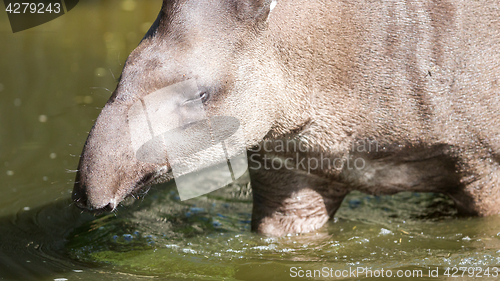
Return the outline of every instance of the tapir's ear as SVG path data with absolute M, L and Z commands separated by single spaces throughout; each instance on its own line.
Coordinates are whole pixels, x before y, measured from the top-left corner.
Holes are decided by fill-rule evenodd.
M 277 4 L 277 0 L 233 0 L 238 16 L 241 19 L 249 20 L 252 19 L 257 23 L 261 22 L 266 21 L 271 11 Z

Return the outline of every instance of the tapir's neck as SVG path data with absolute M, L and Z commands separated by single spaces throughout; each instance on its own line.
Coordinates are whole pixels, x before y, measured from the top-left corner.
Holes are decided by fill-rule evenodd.
M 277 7 L 269 17 L 269 40 L 272 44 L 276 61 L 282 63 L 280 68 L 288 70 L 284 74 L 285 88 L 282 94 L 288 100 L 283 103 L 283 114 L 278 127 L 269 135 L 275 137 L 281 133 L 289 134 L 307 134 L 311 126 L 325 127 L 322 131 L 331 131 L 336 128 L 335 133 L 339 137 L 343 136 L 347 137 L 351 128 L 343 128 L 337 117 L 341 116 L 346 119 L 357 119 L 356 114 L 352 109 L 356 102 L 356 96 L 346 96 L 346 90 L 350 87 L 353 72 L 356 72 L 356 56 L 359 52 L 356 48 L 360 45 L 358 41 L 362 40 L 355 26 L 360 24 L 353 21 L 353 16 L 336 1 L 314 1 L 301 0 L 297 1 L 280 1 Z

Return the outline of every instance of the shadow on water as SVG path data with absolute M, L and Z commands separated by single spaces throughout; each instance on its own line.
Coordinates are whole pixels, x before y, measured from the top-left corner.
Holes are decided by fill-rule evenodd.
M 69 199 L 60 201 L 28 211 L 24 211 L 15 215 L 0 218 L 0 231 L 1 235 L 0 246 L 0 280 L 43 280 L 61 273 L 72 271 L 79 263 L 68 260 L 63 250 L 66 243 L 65 239 L 73 228 L 93 219 L 91 215 L 81 214 L 79 210 L 73 207 Z

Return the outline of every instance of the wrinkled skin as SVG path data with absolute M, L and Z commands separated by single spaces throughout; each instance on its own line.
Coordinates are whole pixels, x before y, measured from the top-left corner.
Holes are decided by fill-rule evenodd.
M 118 86 L 102 111 L 90 133 L 81 157 L 73 198 L 79 207 L 91 210 L 113 210 L 125 197 L 147 185 L 172 179 L 168 158 L 163 165 L 137 161 L 130 144 L 127 111 L 134 102 L 157 89 L 188 79 L 195 79 L 210 95 L 203 105 L 211 115 L 235 116 L 240 122 L 248 152 L 249 166 L 254 199 L 252 230 L 263 234 L 276 235 L 314 231 L 332 217 L 346 194 L 354 189 L 373 194 L 391 194 L 401 191 L 442 192 L 454 199 L 460 212 L 469 215 L 492 215 L 500 212 L 500 25 L 500 1 L 423 0 L 406 2 L 388 1 L 219 0 L 209 1 L 187 0 L 165 0 L 159 16 L 141 43 L 130 55 L 124 67 Z M 312 160 L 340 163 L 345 165 L 313 165 Z M 283 150 L 279 142 L 294 143 L 297 147 Z

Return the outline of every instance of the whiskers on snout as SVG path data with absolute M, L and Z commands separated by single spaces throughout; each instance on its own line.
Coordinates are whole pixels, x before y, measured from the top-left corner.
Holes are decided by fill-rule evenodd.
M 162 167 L 155 172 L 146 174 L 138 181 L 136 185 L 127 197 L 131 197 L 137 200 L 143 200 L 144 198 L 151 189 L 152 185 L 163 182 L 167 182 L 173 179 L 174 177 L 170 168 L 166 167 Z
M 149 173 L 141 178 L 136 185 L 132 191 L 128 196 L 130 196 L 137 200 L 138 199 L 144 198 L 144 196 L 148 193 L 151 188 L 151 186 L 155 181 L 157 177 L 157 173 Z
M 147 194 L 151 188 L 151 185 L 148 185 L 141 188 L 136 191 L 132 192 L 129 196 L 133 197 L 136 200 L 143 200 L 144 198 Z
M 81 211 L 81 213 L 85 212 L 89 212 L 96 216 L 102 214 L 106 212 L 111 212 L 115 213 L 118 205 L 115 199 L 111 200 L 106 206 L 99 208 L 95 208 L 91 206 L 89 206 L 88 201 L 86 197 L 78 196 L 79 195 L 75 193 L 73 194 L 74 196 L 72 202 L 70 205 L 74 205 L 78 207 Z

